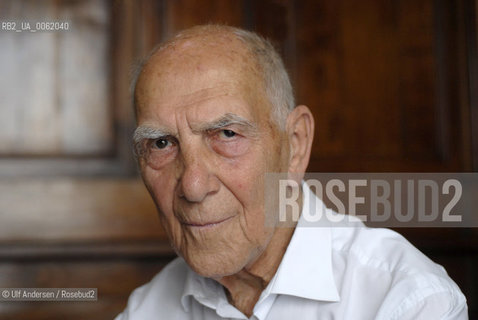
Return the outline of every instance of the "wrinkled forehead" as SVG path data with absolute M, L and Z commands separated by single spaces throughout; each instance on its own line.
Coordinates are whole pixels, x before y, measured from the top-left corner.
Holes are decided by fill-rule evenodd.
M 240 40 L 220 38 L 214 40 L 210 39 L 196 38 L 193 39 L 185 39 L 169 45 L 155 53 L 146 64 L 139 77 L 135 92 L 135 99 L 138 116 L 153 108 L 158 108 L 160 103 L 177 104 L 186 103 L 187 97 L 201 91 L 206 91 L 211 88 L 224 88 L 224 94 L 239 96 L 251 106 L 268 110 L 256 110 L 252 112 L 269 111 L 270 106 L 266 103 L 264 86 L 262 77 L 256 62 Z

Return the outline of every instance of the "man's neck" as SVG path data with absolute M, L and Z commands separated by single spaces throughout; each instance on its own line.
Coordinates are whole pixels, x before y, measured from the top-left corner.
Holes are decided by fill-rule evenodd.
M 218 280 L 226 289 L 229 302 L 250 318 L 254 307 L 263 291 L 275 274 L 282 260 L 295 228 L 278 228 L 275 231 L 267 248 L 257 260 L 250 266 L 233 275 L 224 277 Z
M 226 289 L 227 296 L 230 303 L 247 316 L 249 317 L 253 314 L 253 309 L 261 294 L 275 274 L 282 260 L 294 232 L 295 228 L 291 227 L 278 227 L 274 232 L 268 245 L 264 251 L 251 265 L 246 267 L 236 274 L 224 277 L 218 280 Z M 300 193 L 299 205 L 302 209 L 302 189 Z

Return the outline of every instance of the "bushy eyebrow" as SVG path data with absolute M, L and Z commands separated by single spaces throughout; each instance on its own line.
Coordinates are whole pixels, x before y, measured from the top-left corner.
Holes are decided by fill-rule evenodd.
M 226 127 L 232 125 L 238 125 L 243 127 L 247 129 L 252 134 L 257 133 L 257 126 L 250 121 L 238 115 L 230 113 L 226 113 L 226 114 L 217 119 L 207 123 L 201 124 L 197 128 L 193 128 L 193 132 L 200 131 L 198 132 L 212 131 Z
M 147 126 L 138 126 L 135 130 L 133 136 L 133 152 L 135 157 L 142 156 L 145 151 L 144 147 L 142 144 L 143 141 L 147 139 L 157 139 L 168 135 L 166 132 L 160 129 L 154 128 Z
M 158 139 L 158 138 L 170 135 L 170 134 L 163 130 L 146 126 L 138 126 L 135 130 L 133 136 L 133 142 L 135 146 L 145 139 Z
M 254 135 L 257 133 L 257 126 L 250 121 L 238 115 L 230 113 L 226 113 L 226 114 L 217 119 L 207 123 L 203 123 L 192 129 L 194 133 L 199 132 L 204 132 L 217 130 L 231 125 L 238 125 L 243 127 L 247 130 L 249 134 Z M 163 129 L 146 126 L 138 126 L 134 132 L 133 137 L 133 141 L 134 145 L 138 145 L 142 141 L 146 139 L 157 139 L 162 137 L 171 136 L 175 135 Z

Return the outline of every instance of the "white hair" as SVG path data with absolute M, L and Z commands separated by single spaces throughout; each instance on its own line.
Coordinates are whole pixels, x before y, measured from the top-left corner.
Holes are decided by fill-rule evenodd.
M 273 108 L 273 112 L 277 122 L 282 129 L 285 127 L 285 122 L 289 113 L 295 106 L 293 91 L 288 74 L 284 66 L 283 61 L 271 42 L 255 33 L 237 28 L 233 28 L 233 32 L 236 37 L 243 42 L 256 60 L 261 70 L 267 96 Z
M 172 39 L 160 44 L 152 50 L 150 54 L 140 63 L 134 68 L 131 88 L 134 102 L 134 94 L 138 78 L 143 68 L 152 55 L 169 47 L 178 41 L 192 34 L 196 36 L 202 34 L 208 34 L 212 32 L 218 33 L 219 32 L 232 34 L 243 43 L 259 67 L 267 97 L 272 106 L 272 111 L 274 119 L 281 130 L 285 129 L 286 120 L 289 113 L 295 106 L 294 94 L 291 83 L 283 62 L 280 56 L 270 41 L 253 32 L 234 27 L 219 25 L 200 25 L 180 32 Z

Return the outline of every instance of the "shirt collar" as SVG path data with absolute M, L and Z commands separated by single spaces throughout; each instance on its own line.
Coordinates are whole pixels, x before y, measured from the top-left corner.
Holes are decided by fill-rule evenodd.
M 191 302 L 190 300 L 192 296 L 193 297 L 200 302 L 205 305 L 211 308 L 216 309 L 217 305 L 222 301 L 227 300 L 223 289 L 221 285 L 215 281 L 211 279 L 203 277 L 198 274 L 188 267 L 188 271 L 186 277 L 185 285 L 181 299 L 181 303 L 183 307 L 186 311 L 189 311 Z
M 212 279 L 203 277 L 194 272 L 192 269 L 188 268 L 183 294 L 181 298 L 181 302 L 183 309 L 188 313 L 191 309 L 192 298 L 193 298 L 203 305 L 215 310 L 218 315 L 224 318 L 236 318 L 238 319 L 243 318 L 243 314 L 228 302 L 224 289 L 220 284 Z
M 303 191 L 303 206 L 301 215 L 291 240 L 276 274 L 262 294 L 258 302 L 259 303 L 271 294 L 285 294 L 314 300 L 335 302 L 340 301 L 339 295 L 335 283 L 332 268 L 332 254 L 331 231 L 329 227 L 315 227 L 306 226 L 304 219 L 304 211 L 309 209 L 310 198 L 314 196 L 318 206 L 325 206 L 310 189 L 304 181 L 302 185 Z M 212 279 L 204 278 L 188 268 L 181 304 L 185 310 L 189 311 L 192 296 L 201 303 L 211 308 L 215 309 L 220 305 L 227 303 L 227 298 L 221 285 Z
M 332 267 L 332 237 L 330 227 L 321 226 L 317 227 L 307 226 L 304 217 L 305 210 L 310 210 L 309 204 L 312 196 L 317 203 L 317 207 L 326 205 L 312 192 L 307 184 L 303 181 L 303 205 L 302 212 L 294 233 L 277 272 L 266 289 L 263 296 L 267 295 L 270 293 L 291 295 L 314 300 L 336 302 L 340 300 L 334 279 Z

